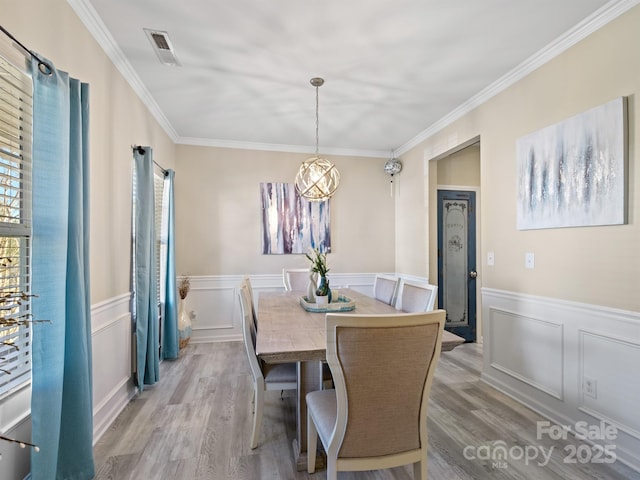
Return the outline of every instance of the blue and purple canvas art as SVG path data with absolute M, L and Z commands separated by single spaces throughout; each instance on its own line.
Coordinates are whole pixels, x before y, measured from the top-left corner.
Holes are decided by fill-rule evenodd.
M 304 254 L 317 247 L 323 253 L 331 253 L 330 208 L 329 200 L 318 202 L 311 202 L 300 196 L 293 183 L 260 183 L 260 189 L 262 204 L 262 254 Z

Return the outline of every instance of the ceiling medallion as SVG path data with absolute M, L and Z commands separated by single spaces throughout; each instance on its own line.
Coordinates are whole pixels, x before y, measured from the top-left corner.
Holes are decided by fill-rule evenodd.
M 315 87 L 316 91 L 316 139 L 315 156 L 304 161 L 300 167 L 295 180 L 295 186 L 300 195 L 311 201 L 323 201 L 328 199 L 333 195 L 337 188 L 340 180 L 340 175 L 336 167 L 328 160 L 319 156 L 318 152 L 319 146 L 319 112 L 318 89 L 325 83 L 322 78 L 315 77 L 310 80 L 311 85 Z

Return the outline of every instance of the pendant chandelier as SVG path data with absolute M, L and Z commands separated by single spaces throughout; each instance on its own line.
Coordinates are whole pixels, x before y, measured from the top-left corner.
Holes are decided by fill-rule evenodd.
M 336 167 L 328 160 L 319 156 L 318 152 L 319 140 L 319 111 L 318 91 L 319 87 L 323 85 L 324 79 L 315 77 L 310 80 L 311 85 L 315 87 L 316 91 L 316 137 L 315 156 L 304 161 L 300 167 L 295 180 L 296 188 L 300 195 L 311 201 L 323 201 L 328 199 L 333 195 L 337 188 L 340 180 L 340 175 Z

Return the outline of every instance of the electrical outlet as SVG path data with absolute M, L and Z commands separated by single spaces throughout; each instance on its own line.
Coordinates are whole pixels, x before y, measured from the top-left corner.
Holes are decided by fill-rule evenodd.
M 487 255 L 487 265 L 490 266 L 494 266 L 495 261 L 494 252 L 488 252 Z
M 583 376 L 583 383 L 582 388 L 584 395 L 591 397 L 595 399 L 597 398 L 597 380 L 591 377 Z

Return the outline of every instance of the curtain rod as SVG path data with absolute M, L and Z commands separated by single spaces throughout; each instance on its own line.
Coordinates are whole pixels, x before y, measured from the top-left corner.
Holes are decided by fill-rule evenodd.
M 48 76 L 51 76 L 53 72 L 53 68 L 49 64 L 43 60 L 37 55 L 18 40 L 10 33 L 6 29 L 0 25 L 0 30 L 18 45 L 22 48 L 23 52 L 26 53 L 39 62 L 38 68 L 40 72 Z
M 145 150 L 142 146 L 132 145 L 132 149 L 138 152 L 139 154 L 143 155 L 145 154 Z M 169 172 L 165 169 L 158 163 L 154 160 L 152 160 L 155 165 L 160 169 L 165 176 L 168 176 Z

